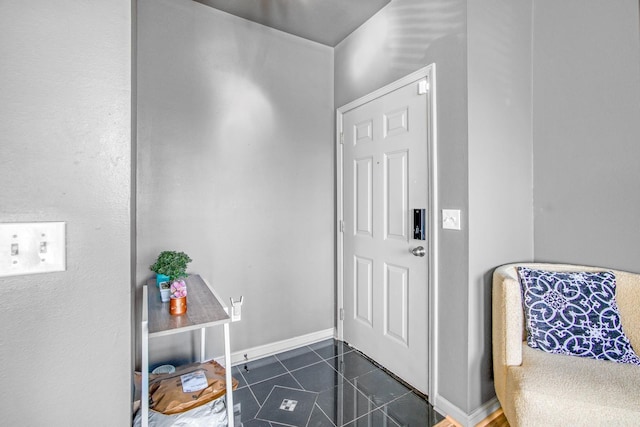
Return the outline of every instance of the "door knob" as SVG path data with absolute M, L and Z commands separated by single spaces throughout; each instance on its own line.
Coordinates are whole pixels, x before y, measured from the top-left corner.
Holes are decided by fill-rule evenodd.
M 424 248 L 425 247 L 419 246 L 412 249 L 411 252 L 414 256 L 423 257 L 425 256 L 426 252 Z

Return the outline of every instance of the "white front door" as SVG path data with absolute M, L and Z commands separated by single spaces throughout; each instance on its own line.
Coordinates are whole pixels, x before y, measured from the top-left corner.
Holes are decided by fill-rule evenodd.
M 338 120 L 342 135 L 342 259 L 343 339 L 424 393 L 428 393 L 429 283 L 429 240 L 414 239 L 414 209 L 424 209 L 427 214 L 425 228 L 426 239 L 430 238 L 430 215 L 428 143 L 429 131 L 429 95 L 427 89 L 427 79 L 423 77 L 387 92 L 383 89 L 361 103 L 355 102 L 338 110 Z

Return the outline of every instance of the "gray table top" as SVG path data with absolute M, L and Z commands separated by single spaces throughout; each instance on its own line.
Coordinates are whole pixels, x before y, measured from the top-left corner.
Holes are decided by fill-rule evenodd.
M 187 312 L 181 315 L 170 315 L 169 310 L 169 302 L 162 303 L 155 279 L 151 279 L 147 281 L 148 295 L 148 328 L 150 337 L 168 335 L 211 326 L 221 325 L 231 322 L 231 318 L 227 313 L 223 304 L 200 276 L 193 274 L 184 279 L 187 286 Z

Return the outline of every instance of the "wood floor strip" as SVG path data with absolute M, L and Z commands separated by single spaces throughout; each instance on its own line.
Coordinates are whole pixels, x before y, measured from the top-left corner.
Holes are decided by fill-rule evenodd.
M 495 411 L 475 426 L 478 427 L 510 427 L 503 412 L 502 408 Z
M 445 419 L 435 425 L 434 427 L 462 427 L 462 425 L 458 423 L 452 418 L 450 416 L 446 416 Z
M 499 408 L 476 425 L 475 427 L 509 427 L 508 421 L 504 415 L 502 408 Z M 461 427 L 463 426 L 449 416 L 446 416 L 445 419 L 438 423 L 432 427 Z

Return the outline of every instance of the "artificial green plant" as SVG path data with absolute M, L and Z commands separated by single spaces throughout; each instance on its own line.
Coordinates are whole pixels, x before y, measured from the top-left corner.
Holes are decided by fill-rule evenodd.
M 168 276 L 170 283 L 182 277 L 186 277 L 187 276 L 186 272 L 187 264 L 193 260 L 188 255 L 183 252 L 169 251 L 162 251 L 159 255 L 155 263 L 149 269 L 157 274 Z

